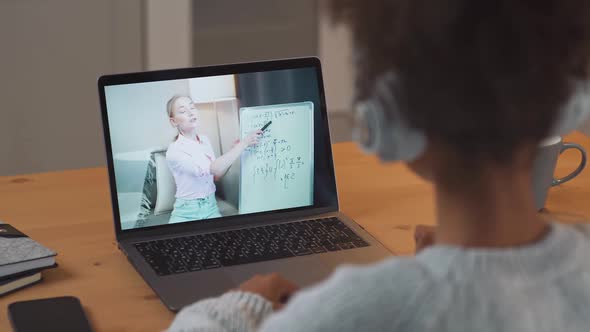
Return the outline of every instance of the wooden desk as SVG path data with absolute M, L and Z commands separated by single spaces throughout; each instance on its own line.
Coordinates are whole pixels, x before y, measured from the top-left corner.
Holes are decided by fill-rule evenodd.
M 0 331 L 10 331 L 7 315 L 7 305 L 15 301 L 56 296 L 73 295 L 80 298 L 96 331 L 158 331 L 167 327 L 174 316 L 168 311 L 118 250 L 115 241 L 109 198 L 106 168 L 97 168 L 0 178 L 0 219 L 12 224 L 36 240 L 57 251 L 59 268 L 43 272 L 44 281 L 39 284 L 0 298 Z M 419 223 L 434 224 L 434 207 L 431 186 L 418 178 L 402 165 L 381 165 L 375 158 L 365 156 L 351 143 L 334 144 L 335 162 L 342 210 L 355 219 L 397 255 L 411 254 L 414 250 L 412 236 L 414 226 Z M 586 170 L 577 179 L 551 190 L 547 204 L 547 211 L 570 223 L 590 217 L 590 171 Z M 559 161 L 557 175 L 566 174 L 578 165 L 577 152 L 566 152 Z M 590 149 L 590 139 L 576 132 L 565 141 L 575 141 Z

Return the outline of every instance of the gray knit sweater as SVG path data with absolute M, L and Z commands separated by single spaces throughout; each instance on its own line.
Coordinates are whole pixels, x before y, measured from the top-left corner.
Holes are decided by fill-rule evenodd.
M 541 241 L 533 245 L 508 249 L 463 249 L 458 247 L 438 245 L 424 250 L 414 258 L 392 258 L 371 266 L 359 267 L 348 266 L 339 268 L 328 280 L 314 287 L 299 292 L 282 311 L 273 314 L 271 304 L 257 295 L 240 292 L 230 292 L 219 297 L 200 301 L 183 309 L 175 318 L 168 331 L 413 331 L 590 331 L 590 227 L 552 224 L 550 233 Z

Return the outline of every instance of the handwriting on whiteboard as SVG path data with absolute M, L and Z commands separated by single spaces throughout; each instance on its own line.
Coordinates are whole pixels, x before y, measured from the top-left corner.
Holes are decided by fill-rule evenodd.
M 282 189 L 289 189 L 289 184 L 297 179 L 297 170 L 302 168 L 305 163 L 304 158 L 296 152 L 296 147 L 278 132 L 273 130 L 273 125 L 276 127 L 275 121 L 288 121 L 295 115 L 295 111 L 287 109 L 282 110 L 264 112 L 254 116 L 253 121 L 249 122 L 246 132 L 250 132 L 261 128 L 270 121 L 274 123 L 266 128 L 259 140 L 257 145 L 249 147 L 248 151 L 254 163 L 252 168 L 250 169 L 253 182 L 262 181 L 268 182 L 273 181 L 280 181 Z

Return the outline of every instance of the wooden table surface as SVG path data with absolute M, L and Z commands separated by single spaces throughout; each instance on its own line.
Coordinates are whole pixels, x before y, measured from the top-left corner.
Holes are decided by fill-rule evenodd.
M 77 296 L 81 301 L 96 331 L 160 331 L 167 327 L 173 317 L 133 268 L 116 246 L 108 189 L 107 172 L 105 168 L 87 169 L 6 177 L 0 177 L 0 220 L 14 225 L 32 238 L 57 251 L 59 268 L 45 271 L 41 283 L 0 298 L 0 331 L 10 331 L 7 313 L 7 304 L 16 301 L 67 295 Z M 363 155 L 352 142 L 334 144 L 334 154 L 341 209 L 363 226 L 395 254 L 405 255 L 414 253 L 412 235 L 415 224 L 434 224 L 434 204 L 431 185 L 421 180 L 401 164 L 381 164 L 373 157 Z M 566 222 L 575 222 L 590 218 L 590 171 L 586 170 L 574 180 L 551 190 L 547 203 L 547 213 Z M 577 166 L 580 158 L 575 150 L 563 153 L 558 164 L 556 175 L 564 175 Z M 590 150 L 590 138 L 578 133 L 567 136 L 566 141 L 577 142 Z

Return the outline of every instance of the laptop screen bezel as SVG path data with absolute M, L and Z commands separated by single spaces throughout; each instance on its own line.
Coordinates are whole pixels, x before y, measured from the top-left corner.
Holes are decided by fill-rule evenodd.
M 101 76 L 98 80 L 98 84 L 101 114 L 109 180 L 111 201 L 116 237 L 118 241 L 131 238 L 174 234 L 195 231 L 204 231 L 217 229 L 221 227 L 230 227 L 253 223 L 253 218 L 257 222 L 278 221 L 324 213 L 338 211 L 339 207 L 333 161 L 324 87 L 320 59 L 313 57 L 233 64 L 141 72 L 109 75 Z M 325 178 L 323 183 L 329 186 L 335 196 L 330 203 L 320 206 L 315 199 L 312 206 L 285 209 L 229 216 L 224 216 L 222 222 L 215 218 L 210 222 L 204 220 L 174 224 L 170 224 L 122 230 L 117 195 L 113 156 L 106 104 L 105 87 L 112 85 L 128 84 L 202 77 L 304 68 L 315 68 L 317 81 L 320 104 L 318 108 L 321 120 L 318 124 L 322 138 L 319 144 L 323 143 L 329 169 L 323 171 Z

